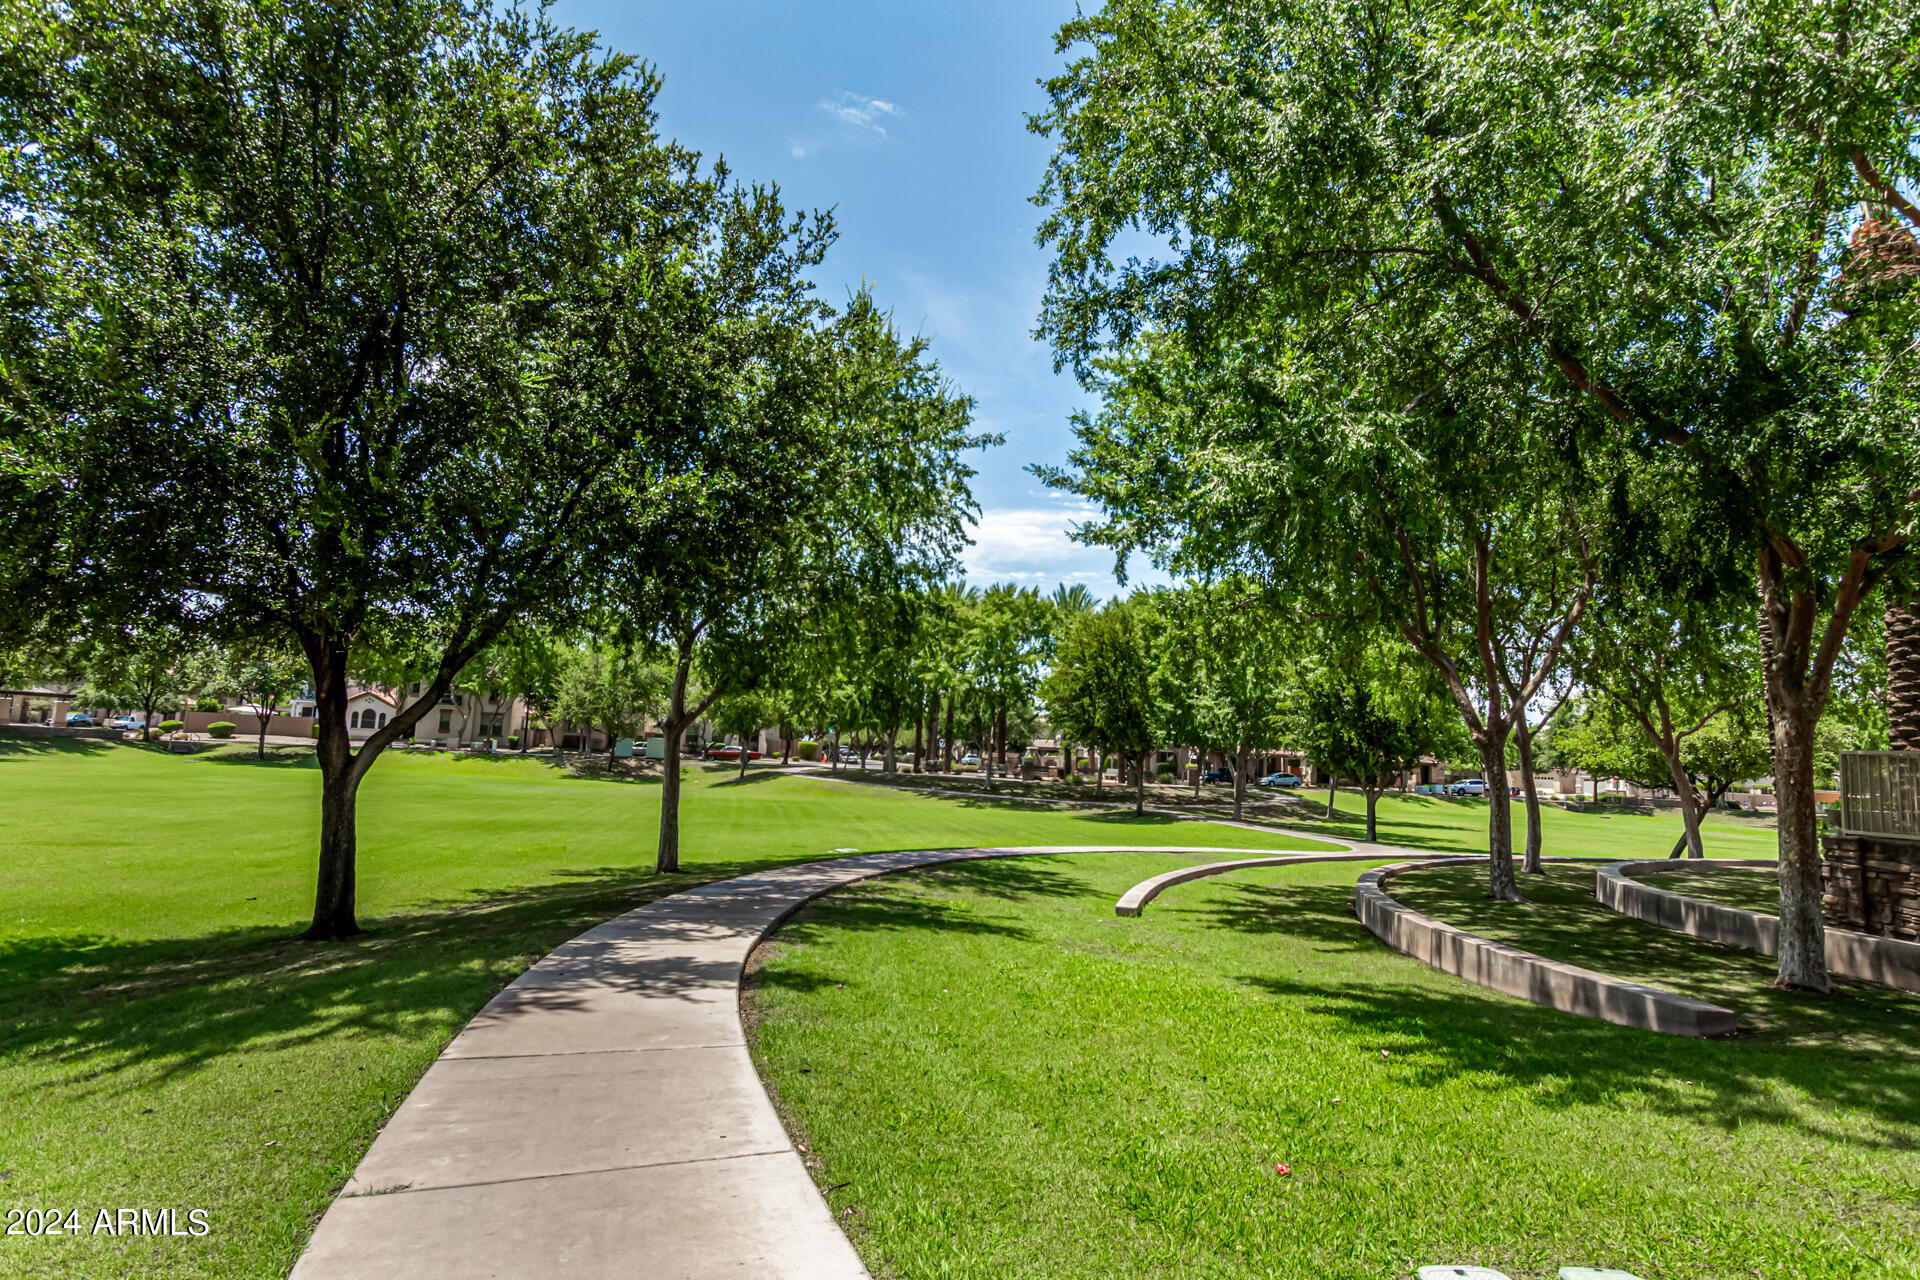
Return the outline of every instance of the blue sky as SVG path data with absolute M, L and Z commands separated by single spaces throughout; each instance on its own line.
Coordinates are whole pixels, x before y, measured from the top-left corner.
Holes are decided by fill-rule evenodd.
M 1059 67 L 1052 35 L 1074 12 L 1071 0 L 798 4 L 788 1 L 679 3 L 561 0 L 554 12 L 566 24 L 600 31 L 604 43 L 652 61 L 666 78 L 660 105 L 663 131 L 711 157 L 723 154 L 741 178 L 777 182 L 791 206 L 836 208 L 841 237 L 818 278 L 831 299 L 841 300 L 865 278 L 904 330 L 929 336 L 943 368 L 978 401 L 977 426 L 1006 435 L 1006 444 L 977 457 L 976 495 L 985 513 L 966 561 L 969 580 L 1042 586 L 1082 581 L 1102 596 L 1116 592 L 1110 553 L 1069 543 L 1065 531 L 1085 510 L 1042 486 L 1024 469 L 1033 462 L 1061 463 L 1071 443 L 1069 415 L 1089 399 L 1068 376 L 1053 375 L 1049 350 L 1031 339 L 1048 260 L 1033 239 L 1040 211 L 1030 203 L 1049 153 L 1048 141 L 1026 132 L 1025 117 L 1045 100 L 1037 81 Z M 1129 581 L 1161 579 L 1136 559 Z

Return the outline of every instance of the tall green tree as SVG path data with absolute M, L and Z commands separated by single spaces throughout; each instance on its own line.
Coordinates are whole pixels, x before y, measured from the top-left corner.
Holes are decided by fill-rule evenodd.
M 1366 840 L 1377 839 L 1376 811 L 1379 797 L 1425 756 L 1445 750 L 1452 717 L 1432 677 L 1413 669 L 1401 654 L 1376 648 L 1359 661 L 1321 668 L 1306 684 L 1289 717 L 1293 742 L 1335 777 L 1350 778 L 1362 791 L 1366 807 Z M 1504 787 L 1491 793 L 1491 803 L 1505 804 Z
M 43 420 L 58 419 L 63 492 L 56 580 L 99 617 L 190 605 L 220 634 L 276 626 L 307 657 L 317 698 L 322 812 L 312 939 L 355 934 L 356 798 L 361 779 L 516 615 L 571 611 L 606 532 L 614 464 L 637 446 L 659 451 L 686 426 L 662 411 L 657 371 L 680 262 L 700 224 L 686 212 L 712 195 L 691 157 L 657 138 L 653 72 L 532 10 L 456 0 L 298 0 L 282 5 L 73 6 L 8 27 L 31 33 L 0 86 L 0 118 L 14 163 L 11 208 L 50 232 L 41 268 L 87 277 L 91 301 L 16 355 L 20 386 L 44 388 L 78 361 L 97 375 L 33 404 Z M 369 642 L 431 671 L 427 691 L 354 750 L 344 725 L 350 658 Z
M 264 759 L 265 740 L 271 720 L 279 708 L 301 692 L 311 672 L 302 655 L 292 650 L 281 634 L 270 638 L 254 639 L 228 647 L 215 658 L 217 673 L 208 688 L 218 696 L 235 697 L 253 706 L 258 728 L 257 757 Z
M 573 651 L 564 657 L 556 684 L 553 710 L 557 718 L 583 728 L 582 754 L 586 749 L 587 729 L 600 728 L 607 740 L 608 764 L 613 760 L 617 738 L 635 736 L 641 727 L 664 711 L 666 677 L 639 649 L 597 646 Z
M 203 640 L 181 625 L 155 621 L 96 631 L 78 649 L 73 658 L 83 677 L 75 698 L 85 703 L 137 709 L 142 713 L 141 741 L 149 741 L 156 712 L 176 712 L 189 697 L 205 687 L 210 677 Z
M 921 339 L 904 339 L 866 294 L 836 314 L 817 298 L 806 275 L 833 238 L 830 221 L 789 218 L 774 191 L 735 192 L 714 225 L 707 254 L 692 269 L 698 284 L 697 335 L 676 373 L 685 413 L 701 422 L 705 447 L 670 484 L 662 501 L 637 501 L 627 514 L 631 551 L 608 577 L 608 591 L 625 614 L 646 620 L 654 639 L 666 648 L 672 674 L 665 728 L 668 756 L 656 866 L 664 873 L 679 867 L 679 739 L 719 697 L 775 678 L 773 656 L 797 643 L 840 602 L 937 579 L 953 563 L 972 504 L 965 452 L 997 439 L 969 432 L 973 402 L 950 386 Z
M 1217 583 L 1189 582 L 1176 590 L 1154 593 L 1143 604 L 1159 621 L 1152 630 L 1163 739 L 1192 742 L 1203 752 L 1213 750 L 1232 766 L 1234 819 L 1242 818 L 1252 752 L 1282 745 L 1281 714 L 1293 681 L 1299 625 L 1258 583 L 1244 576 L 1231 576 Z
M 1151 752 L 1158 743 L 1151 685 L 1152 661 L 1140 611 L 1130 602 L 1114 601 L 1098 611 L 1077 615 L 1059 638 L 1053 664 L 1039 690 L 1050 722 L 1061 736 L 1118 756 L 1133 765 L 1136 816 L 1144 816 L 1144 783 Z
M 1494 12 L 1458 4 L 1386 10 L 1346 0 L 1252 10 L 1215 0 L 1172 6 L 1117 0 L 1063 28 L 1062 47 L 1081 45 L 1036 127 L 1056 136 L 1043 236 L 1057 251 L 1043 323 L 1065 358 L 1087 369 L 1107 345 L 1164 330 L 1207 352 L 1250 346 L 1247 380 L 1264 392 L 1309 383 L 1322 398 L 1375 411 L 1456 400 L 1499 361 L 1505 401 L 1528 387 L 1536 410 L 1558 407 L 1621 448 L 1666 454 L 1693 473 L 1693 494 L 1751 565 L 1767 619 L 1765 673 L 1781 799 L 1781 984 L 1826 990 L 1813 792 L 1813 738 L 1852 615 L 1884 579 L 1907 572 L 1919 439 L 1907 389 L 1915 348 L 1906 341 L 1874 347 L 1834 318 L 1848 227 L 1863 196 L 1908 214 L 1901 186 L 1920 172 L 1912 114 L 1917 79 L 1911 11 L 1894 5 L 1832 11 L 1774 2 L 1719 9 L 1663 2 L 1605 14 L 1580 6 Z M 1131 226 L 1169 240 L 1171 253 L 1116 263 L 1114 239 Z

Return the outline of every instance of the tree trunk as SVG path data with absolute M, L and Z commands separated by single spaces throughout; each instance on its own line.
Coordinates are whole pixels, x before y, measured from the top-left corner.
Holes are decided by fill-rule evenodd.
M 1376 842 L 1376 805 L 1383 788 L 1369 786 L 1363 788 L 1366 806 L 1366 827 L 1365 840 L 1370 843 Z
M 1482 747 L 1483 778 L 1487 781 L 1489 806 L 1489 855 L 1490 859 L 1489 898 L 1516 902 L 1525 901 L 1518 888 L 1512 854 L 1511 809 L 1504 784 L 1495 794 L 1491 780 L 1496 777 L 1505 780 L 1505 736 L 1487 732 Z
M 884 749 L 884 776 L 890 780 L 897 774 L 897 745 L 899 733 L 898 710 L 890 721 Z
M 681 738 L 679 732 L 671 732 L 665 737 L 663 757 L 663 783 L 656 874 L 679 873 L 679 821 Z
M 746 735 L 743 734 L 740 750 L 738 778 L 744 778 L 747 771 L 750 753 Z
M 1537 792 L 1531 730 L 1524 715 L 1516 718 L 1515 727 L 1527 826 L 1522 872 L 1543 875 L 1541 813 Z M 1502 771 L 1499 793 L 1503 801 L 1506 797 L 1505 775 Z
M 1192 786 L 1193 792 L 1193 800 L 1198 801 L 1200 794 L 1201 777 L 1205 769 L 1206 752 L 1200 748 L 1196 748 L 1196 755 Z
M 326 942 L 359 934 L 355 910 L 357 840 L 356 821 L 357 789 L 361 774 L 346 728 L 348 645 L 343 637 L 330 642 L 322 641 L 309 654 L 315 665 L 317 743 L 316 754 L 322 777 L 320 851 L 314 912 L 305 938 Z
M 917 775 L 922 772 L 922 761 L 924 750 L 925 708 L 923 703 L 915 711 L 913 761 L 910 772 Z
M 1691 779 L 1681 762 L 1679 744 L 1670 738 L 1660 744 L 1662 756 L 1668 768 L 1681 809 L 1683 832 L 1670 857 L 1679 857 L 1683 849 L 1691 858 L 1704 858 L 1704 850 L 1700 829 L 1702 813 Z
M 1920 751 L 1920 598 L 1902 606 L 1889 600 L 1886 613 L 1887 709 L 1889 724 L 1889 744 L 1892 750 Z
M 792 726 L 782 724 L 781 728 L 782 736 L 782 756 L 781 765 L 786 768 L 790 763 L 793 738 Z
M 1008 773 L 1006 760 L 1008 731 L 1007 726 L 1007 709 L 1004 702 L 997 707 L 992 731 L 994 736 L 1000 773 L 1004 776 Z
M 1807 699 L 1787 697 L 1775 713 L 1774 761 L 1781 892 L 1777 983 L 1780 987 L 1831 991 L 1824 953 L 1823 891 L 1818 836 L 1813 752 L 1818 714 L 1804 705 Z
M 1237 746 L 1234 761 L 1233 797 L 1232 813 L 1235 821 L 1242 821 L 1249 751 L 1248 746 L 1243 742 Z
M 1135 817 L 1144 817 L 1144 789 L 1149 751 L 1141 753 L 1136 770 L 1135 784 L 1136 798 Z
M 1104 751 L 1096 750 L 1093 753 L 1093 759 L 1096 782 L 1096 796 L 1102 795 L 1104 786 L 1104 765 L 1105 755 Z
M 1334 819 L 1336 812 L 1335 808 L 1337 787 L 1337 774 L 1329 770 L 1328 787 L 1329 791 L 1326 809 L 1326 816 L 1328 820 Z
M 320 857 L 314 913 L 304 937 L 317 942 L 352 937 L 360 932 L 355 915 L 357 836 L 356 809 L 359 772 L 350 753 L 345 750 L 345 728 L 336 732 L 343 750 L 321 753 L 322 792 Z M 323 740 L 329 735 L 322 729 Z
M 992 735 L 991 718 L 986 731 L 987 738 L 986 749 L 981 754 L 982 767 L 985 781 L 985 788 L 990 794 L 993 790 L 994 768 L 994 755 L 992 749 Z
M 679 803 L 681 791 L 680 756 L 689 717 L 686 705 L 686 694 L 693 652 L 691 639 L 683 637 L 680 643 L 671 689 L 663 746 L 663 783 L 656 867 L 656 874 L 674 874 L 680 871 L 679 818 Z
M 267 735 L 269 723 L 274 712 L 270 706 L 266 714 L 258 716 L 259 722 L 259 732 L 257 746 L 257 758 L 264 760 L 265 739 Z
M 944 731 L 941 754 L 941 772 L 950 774 L 953 770 L 952 753 L 954 737 L 954 709 L 953 700 L 950 696 L 946 701 L 945 710 Z

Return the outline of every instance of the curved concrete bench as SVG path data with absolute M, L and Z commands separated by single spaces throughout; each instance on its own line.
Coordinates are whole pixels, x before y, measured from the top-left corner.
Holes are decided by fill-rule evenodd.
M 1647 883 L 1634 877 L 1665 871 L 1696 869 L 1707 866 L 1776 870 L 1777 860 L 1676 860 L 1614 861 L 1596 872 L 1595 899 L 1611 910 L 1651 924 L 1724 945 L 1776 956 L 1779 921 L 1777 916 L 1699 899 Z M 1920 993 L 1920 944 L 1830 927 L 1825 930 L 1826 965 L 1830 973 Z
M 1698 1037 L 1722 1035 L 1735 1030 L 1738 1014 L 1728 1009 L 1662 989 L 1646 986 L 1547 958 L 1471 934 L 1407 908 L 1388 895 L 1382 886 L 1389 877 L 1417 870 L 1484 862 L 1485 858 L 1445 858 L 1378 868 L 1359 877 L 1353 909 L 1363 924 L 1388 945 L 1435 968 L 1487 988 L 1565 1012 L 1662 1033 Z M 1598 861 L 1594 859 L 1549 859 L 1553 861 Z
M 962 860 L 1088 852 L 1236 853 L 1236 848 L 1102 846 L 905 850 L 804 863 L 686 889 L 603 923 L 555 950 L 501 991 L 446 1048 L 382 1131 L 322 1219 L 292 1273 L 293 1280 L 461 1280 L 477 1276 L 606 1280 L 641 1275 L 701 1280 L 749 1276 L 779 1280 L 865 1280 L 867 1274 L 793 1146 L 754 1069 L 740 1017 L 739 986 L 747 957 L 760 940 L 811 899 L 868 877 Z
M 1167 889 L 1179 884 L 1238 870 L 1278 865 L 1326 862 L 1378 861 L 1383 859 L 1403 856 L 1412 851 L 1385 846 L 1357 844 L 1321 836 L 1314 839 L 1345 846 L 1348 852 L 1325 854 L 1269 855 L 1264 857 L 1236 859 L 1186 868 L 1179 868 L 1142 881 L 1128 889 L 1115 903 L 1114 910 L 1117 916 L 1131 917 L 1140 915 L 1144 907 Z

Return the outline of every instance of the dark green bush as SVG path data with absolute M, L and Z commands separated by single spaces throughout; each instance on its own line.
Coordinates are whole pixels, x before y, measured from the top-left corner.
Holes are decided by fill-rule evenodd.
M 193 709 L 198 712 L 216 712 L 223 709 L 221 703 L 217 699 L 204 695 L 196 698 Z
M 169 719 L 160 721 L 157 727 L 161 732 L 172 732 L 180 730 L 184 727 L 183 721 L 176 719 Z
M 233 737 L 238 726 L 231 722 L 212 722 L 207 727 L 207 732 L 216 739 L 227 739 Z

